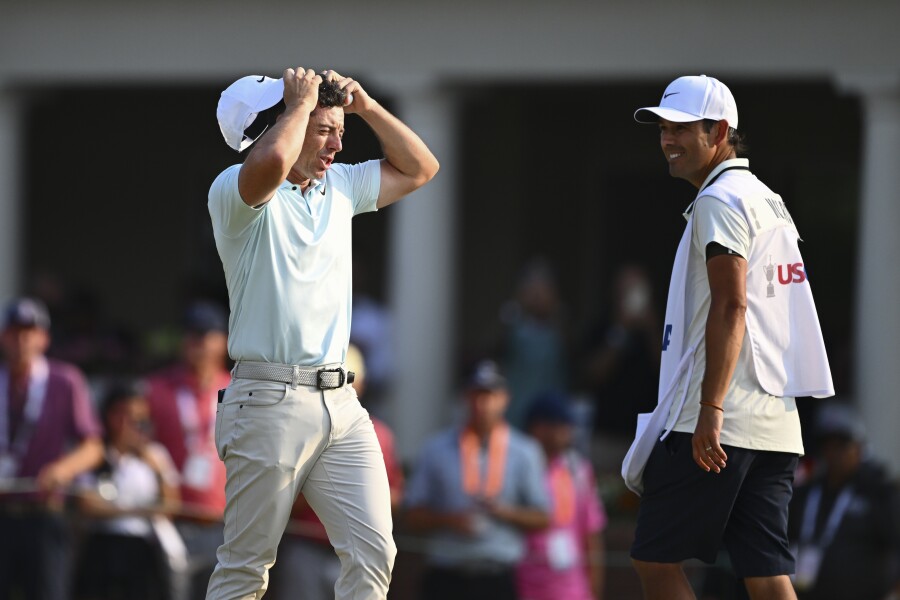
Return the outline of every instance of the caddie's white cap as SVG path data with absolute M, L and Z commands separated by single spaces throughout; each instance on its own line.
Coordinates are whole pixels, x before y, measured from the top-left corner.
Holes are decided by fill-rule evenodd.
M 217 119 L 224 138 L 228 145 L 239 152 L 251 145 L 256 140 L 245 137 L 244 132 L 254 121 L 258 113 L 274 106 L 284 97 L 284 83 L 282 79 L 274 79 L 264 76 L 252 75 L 243 77 L 232 84 L 222 92 L 217 108 Z
M 698 76 L 685 76 L 675 79 L 666 89 L 658 106 L 641 108 L 634 112 L 634 119 L 640 123 L 656 123 L 660 117 L 673 122 L 691 122 L 705 119 L 726 120 L 729 126 L 736 129 L 738 125 L 738 115 L 735 99 L 726 85 L 714 78 L 702 75 Z

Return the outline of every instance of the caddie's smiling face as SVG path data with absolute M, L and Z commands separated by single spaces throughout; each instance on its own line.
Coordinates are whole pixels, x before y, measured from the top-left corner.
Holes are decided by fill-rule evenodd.
M 712 127 L 710 132 L 705 132 L 703 121 L 696 121 L 683 123 L 669 121 L 660 117 L 659 126 L 661 147 L 669 166 L 670 176 L 687 180 L 698 189 L 715 166 L 714 160 L 717 154 L 716 137 L 717 126 Z
M 342 107 L 334 107 L 326 108 L 318 107 L 310 116 L 304 141 L 298 160 L 291 169 L 291 173 L 300 179 L 305 185 L 310 179 L 322 180 L 333 162 L 336 154 L 342 150 L 342 139 L 344 132 L 344 112 Z

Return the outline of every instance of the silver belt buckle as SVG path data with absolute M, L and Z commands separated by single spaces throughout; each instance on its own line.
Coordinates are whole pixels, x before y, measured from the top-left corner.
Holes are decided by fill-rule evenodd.
M 342 368 L 339 367 L 334 369 L 322 369 L 317 372 L 317 376 L 316 387 L 321 390 L 334 389 L 342 387 L 346 381 L 346 375 Z M 338 373 L 338 381 L 336 385 L 329 385 L 325 382 L 324 373 Z

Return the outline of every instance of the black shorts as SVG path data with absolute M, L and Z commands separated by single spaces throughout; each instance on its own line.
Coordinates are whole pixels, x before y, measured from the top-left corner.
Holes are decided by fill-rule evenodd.
M 729 553 L 737 577 L 761 577 L 794 573 L 794 559 L 789 549 L 787 536 L 788 508 L 798 455 L 790 453 L 761 451 L 723 446 L 728 458 L 726 467 L 721 473 L 705 472 L 692 459 L 691 433 L 672 432 L 665 441 L 656 443 L 644 471 L 644 485 L 631 557 L 644 562 L 677 563 L 693 557 L 712 564 L 723 544 Z

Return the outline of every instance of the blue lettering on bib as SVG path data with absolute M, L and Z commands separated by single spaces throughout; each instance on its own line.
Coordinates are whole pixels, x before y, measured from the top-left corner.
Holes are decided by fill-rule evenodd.
M 666 324 L 665 327 L 662 348 L 663 351 L 666 351 L 670 343 L 671 336 L 673 329 L 673 324 Z

